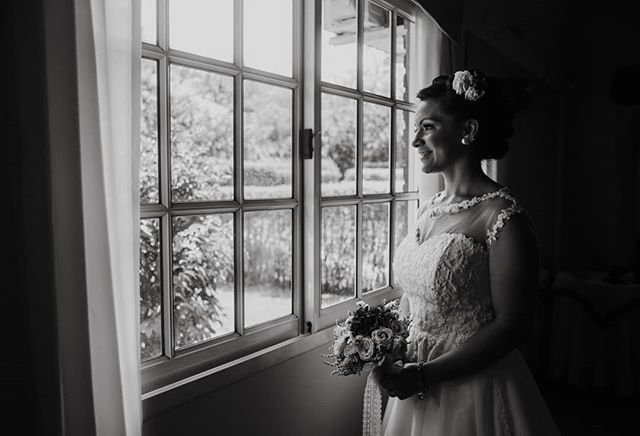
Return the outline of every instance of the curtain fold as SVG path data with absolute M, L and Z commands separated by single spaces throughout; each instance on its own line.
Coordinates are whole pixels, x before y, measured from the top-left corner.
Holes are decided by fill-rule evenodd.
M 422 42 L 421 47 L 414 55 L 414 59 L 417 59 L 417 65 L 416 78 L 417 84 L 414 95 L 421 89 L 430 85 L 433 79 L 439 75 L 451 73 L 451 66 L 453 52 L 451 39 L 446 36 L 433 18 L 424 12 L 416 14 L 417 28 L 417 40 Z M 417 158 L 415 171 L 420 175 L 419 184 L 420 205 L 444 187 L 440 174 L 424 174 L 421 170 L 421 163 Z M 418 48 L 414 43 L 414 49 Z
M 96 435 L 140 435 L 142 421 L 138 321 L 139 317 L 138 284 L 138 233 L 139 199 L 137 173 L 139 126 L 140 12 L 138 4 L 129 0 L 75 0 L 81 169 L 82 206 L 89 321 L 90 349 Z

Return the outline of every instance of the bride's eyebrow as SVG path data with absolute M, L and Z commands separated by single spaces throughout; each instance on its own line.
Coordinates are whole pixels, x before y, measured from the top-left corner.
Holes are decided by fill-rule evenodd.
M 421 119 L 420 120 L 415 122 L 415 126 L 419 126 L 421 124 L 425 121 L 429 121 L 437 123 L 439 121 L 435 119 L 430 117 L 425 117 Z

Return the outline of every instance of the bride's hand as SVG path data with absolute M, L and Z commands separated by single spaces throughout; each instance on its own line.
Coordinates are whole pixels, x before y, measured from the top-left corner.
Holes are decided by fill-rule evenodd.
M 398 372 L 382 372 L 378 382 L 388 393 L 392 397 L 398 397 L 401 401 L 414 395 L 418 392 L 417 381 L 418 381 L 417 364 L 413 363 L 408 363 Z

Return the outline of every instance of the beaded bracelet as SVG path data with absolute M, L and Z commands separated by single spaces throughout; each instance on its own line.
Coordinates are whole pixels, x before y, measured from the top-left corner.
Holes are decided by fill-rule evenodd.
M 417 380 L 418 391 L 417 395 L 419 400 L 423 400 L 424 398 L 424 394 L 427 389 L 424 376 L 423 369 L 424 361 L 419 361 L 418 366 L 417 374 L 418 382 Z

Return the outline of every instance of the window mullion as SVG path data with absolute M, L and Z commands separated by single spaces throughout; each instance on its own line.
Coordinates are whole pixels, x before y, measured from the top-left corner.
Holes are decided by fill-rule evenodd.
M 397 40 L 396 42 L 397 34 L 397 12 L 394 8 L 391 12 L 391 37 L 390 60 L 390 78 L 391 82 L 390 87 L 390 93 L 391 99 L 395 101 L 395 100 L 399 99 L 396 93 L 396 76 L 397 72 L 396 69 L 397 61 L 396 56 Z
M 174 357 L 175 351 L 173 296 L 172 273 L 172 243 L 171 214 L 164 214 L 161 219 L 161 242 L 160 246 L 161 250 L 162 278 L 162 333 L 164 354 L 170 359 Z
M 236 0 L 234 4 L 234 62 L 241 72 L 234 77 L 234 193 L 235 199 L 241 206 L 234 216 L 234 256 L 235 260 L 234 293 L 235 329 L 240 335 L 244 335 L 245 316 L 244 303 L 244 211 L 242 207 L 244 196 L 244 184 L 243 180 L 244 170 L 244 152 L 243 117 L 244 94 L 243 53 L 243 14 L 244 0 Z
M 157 4 L 158 18 L 158 46 L 163 55 L 158 61 L 158 95 L 159 117 L 158 121 L 160 150 L 159 155 L 159 161 L 160 203 L 169 212 L 171 207 L 170 134 L 170 111 L 169 62 L 166 53 L 169 47 L 168 24 L 168 0 L 158 0 Z M 173 299 L 172 266 L 172 218 L 170 213 L 166 213 L 161 217 L 160 224 L 162 278 L 161 282 L 162 296 L 162 333 L 164 354 L 170 359 L 174 357 L 175 349 Z
M 303 248 L 302 243 L 303 211 L 300 206 L 304 201 L 301 188 L 302 182 L 301 168 L 303 163 L 300 158 L 300 127 L 303 123 L 302 116 L 302 101 L 303 91 L 301 86 L 297 86 L 293 89 L 292 138 L 292 195 L 297 205 L 291 210 L 292 222 L 292 275 L 291 279 L 292 293 L 292 313 L 299 318 L 299 333 L 304 333 L 304 317 L 303 294 L 304 290 L 302 257 Z M 292 59 L 293 63 L 292 67 L 293 79 L 297 84 L 303 83 L 303 49 L 302 45 L 303 37 L 302 21 L 303 17 L 303 7 L 300 2 L 291 0 L 293 5 L 292 10 L 293 35 L 291 48 L 293 53 Z

